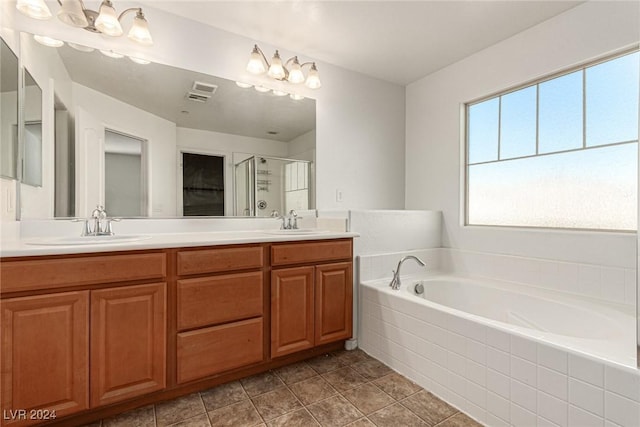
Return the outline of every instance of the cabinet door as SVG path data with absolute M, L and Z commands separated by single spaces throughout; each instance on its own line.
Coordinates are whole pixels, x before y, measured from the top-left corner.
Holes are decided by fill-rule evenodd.
M 352 263 L 336 263 L 316 267 L 315 288 L 315 344 L 318 345 L 350 338 L 352 334 L 352 291 L 353 287 L 352 280 Z
M 271 282 L 271 356 L 276 357 L 313 347 L 314 343 L 314 330 L 313 326 L 314 316 L 313 275 L 314 267 L 299 267 L 272 271 Z
M 89 344 L 88 325 L 89 295 L 88 291 L 82 291 L 9 299 L 0 301 L 2 316 L 2 402 L 3 424 L 27 425 L 36 422 L 23 419 L 30 416 L 31 409 L 41 409 L 55 412 L 57 418 L 88 408 L 88 362 Z M 26 415 L 15 411 L 26 410 Z
M 161 389 L 166 386 L 166 284 L 154 284 L 109 288 L 91 292 L 91 403 L 93 407 L 119 401 Z

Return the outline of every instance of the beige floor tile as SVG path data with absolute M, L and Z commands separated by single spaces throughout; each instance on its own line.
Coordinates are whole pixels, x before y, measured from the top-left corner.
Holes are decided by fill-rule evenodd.
M 352 368 L 366 379 L 371 380 L 377 379 L 392 373 L 394 372 L 387 366 L 377 360 L 373 359 L 368 361 L 361 362 L 351 365 Z
M 362 418 L 358 420 L 345 426 L 346 427 L 375 427 L 375 424 L 372 422 L 367 418 Z M 401 426 L 396 426 L 399 427 Z
M 396 427 L 400 426 L 423 427 L 430 427 L 430 426 L 409 410 L 400 404 L 398 403 L 382 409 L 368 416 L 368 417 L 377 427 Z
M 351 351 L 343 350 L 333 353 L 333 355 L 339 359 L 343 364 L 347 365 L 351 365 L 357 363 L 366 361 L 373 360 L 373 358 L 360 349 L 356 349 Z
M 364 415 L 354 406 L 342 396 L 337 395 L 308 406 L 307 408 L 315 418 L 323 426 L 343 426 L 357 420 Z
M 261 374 L 256 375 L 243 379 L 240 381 L 246 392 L 250 397 L 252 397 L 275 390 L 277 388 L 284 386 L 284 384 L 276 375 L 271 372 L 266 372 Z
M 208 412 L 209 419 L 212 427 L 251 427 L 263 423 L 263 420 L 254 407 L 250 400 L 246 400 L 241 402 L 230 405 Z
M 199 393 L 193 393 L 193 394 L 157 404 L 155 409 L 156 415 L 156 425 L 159 427 L 164 427 L 205 413 L 205 409 L 201 399 Z
M 438 427 L 482 427 L 482 425 L 469 417 L 463 413 L 458 413 L 438 424 Z
M 396 373 L 392 373 L 374 381 L 374 383 L 386 393 L 393 397 L 394 399 L 399 400 L 404 398 L 421 390 L 422 388 L 401 375 Z
M 395 400 L 372 383 L 368 383 L 342 393 L 345 398 L 346 398 L 364 414 L 367 415 L 381 409 L 394 403 Z
M 289 389 L 283 387 L 256 397 L 252 398 L 254 404 L 259 413 L 265 421 L 269 421 L 278 417 L 286 413 L 299 408 L 302 406 L 296 397 L 291 392 Z
M 200 392 L 205 407 L 207 411 L 214 410 L 224 406 L 250 398 L 247 394 L 239 381 L 235 381 L 230 383 L 220 385 L 204 391 Z
M 269 427 L 305 427 L 320 426 L 306 409 L 300 409 L 288 413 L 268 422 L 267 425 Z
M 427 391 L 421 391 L 412 395 L 401 401 L 401 404 L 416 414 L 425 421 L 431 425 L 435 425 L 458 412 L 456 409 Z
M 340 360 L 339 358 L 331 354 L 325 354 L 311 359 L 307 360 L 307 364 L 313 369 L 320 374 L 330 372 L 341 368 L 345 366 Z
M 319 375 L 313 369 L 304 362 L 302 362 L 289 365 L 285 366 L 276 370 L 275 373 L 279 376 L 282 381 L 288 385 L 290 385 L 307 379 Z
M 128 427 L 132 426 L 141 427 L 155 427 L 155 420 L 154 405 L 149 405 L 147 406 L 123 413 L 111 418 L 104 419 L 102 423 L 103 427 Z
M 345 367 L 322 375 L 324 379 L 328 381 L 334 388 L 341 392 L 354 388 L 366 382 L 366 379 L 349 367 Z
M 317 376 L 297 383 L 290 386 L 291 391 L 297 396 L 304 405 L 307 405 L 332 396 L 337 394 L 337 392 L 323 377 Z
M 197 416 L 187 419 L 186 419 L 174 424 L 172 424 L 168 427 L 210 427 L 209 419 L 207 413 L 204 413 Z

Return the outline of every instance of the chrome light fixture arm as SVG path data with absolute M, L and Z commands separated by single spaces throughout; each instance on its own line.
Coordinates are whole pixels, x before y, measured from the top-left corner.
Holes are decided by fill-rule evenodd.
M 120 13 L 120 14 L 118 17 L 118 21 L 121 21 L 122 19 L 125 15 L 126 14 L 130 12 L 135 11 L 138 13 L 135 15 L 144 18 L 144 14 L 143 13 L 142 8 L 136 7 L 132 8 L 129 8 Z

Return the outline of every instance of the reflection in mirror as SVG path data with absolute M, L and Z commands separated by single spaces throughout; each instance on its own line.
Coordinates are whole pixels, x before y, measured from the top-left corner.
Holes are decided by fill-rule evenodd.
M 18 131 L 17 133 L 18 121 L 18 78 L 19 70 L 18 59 L 16 55 L 9 47 L 3 39 L 0 39 L 0 149 L 0 176 L 8 178 L 16 179 L 17 175 Z
M 224 157 L 220 156 L 182 152 L 182 212 L 184 216 L 224 216 L 224 193 L 225 189 L 224 180 Z
M 34 42 L 33 37 L 26 36 L 21 48 L 27 51 L 28 62 L 38 63 L 38 81 L 51 77 L 55 91 L 68 110 L 72 127 L 73 150 L 69 150 L 66 161 L 56 150 L 55 159 L 43 159 L 46 165 L 55 163 L 56 183 L 44 183 L 55 189 L 55 216 L 87 217 L 97 204 L 105 204 L 108 215 L 168 217 L 185 215 L 234 215 L 234 153 L 246 153 L 250 156 L 289 158 L 315 163 L 315 101 L 310 99 L 297 100 L 271 92 L 261 93 L 251 88 L 241 88 L 233 81 L 205 74 L 155 63 L 139 64 L 126 58 L 116 59 L 104 56 L 99 51 L 81 52 L 65 44 L 59 48 L 44 47 Z M 139 208 L 133 209 L 133 203 L 127 203 L 126 211 L 114 197 L 134 197 L 120 192 L 107 193 L 106 137 L 110 131 L 144 140 L 141 163 L 142 171 L 140 194 Z M 216 208 L 205 213 L 199 208 L 189 208 L 197 192 L 185 193 L 185 187 L 198 188 L 183 180 L 186 175 L 207 171 L 184 170 L 183 153 L 191 153 L 223 159 L 222 191 L 209 190 L 209 182 L 197 196 Z M 315 190 L 310 188 L 310 209 L 315 208 Z M 62 169 L 69 172 L 64 183 L 59 183 Z M 48 217 L 44 211 L 39 215 L 30 211 L 30 218 Z M 22 204 L 35 205 L 22 198 Z M 316 181 L 312 175 L 310 186 Z
M 109 206 L 109 215 L 119 217 L 127 216 L 129 217 L 146 216 L 147 211 L 146 180 L 146 158 L 145 141 L 135 137 L 118 133 L 110 130 L 105 130 L 105 206 Z
M 54 192 L 55 196 L 54 207 L 55 217 L 68 217 L 73 216 L 75 211 L 74 204 L 75 200 L 74 163 L 75 149 L 72 120 L 71 116 L 67 108 L 58 95 L 55 93 L 54 115 L 55 138 L 54 143 L 55 151 L 54 155 L 55 175 L 55 185 Z
M 42 109 L 43 103 L 42 90 L 28 70 L 25 69 L 24 88 L 24 121 L 23 144 L 23 170 L 22 183 L 34 186 L 42 186 Z
M 263 156 L 251 156 L 250 158 L 240 161 L 235 165 L 236 185 L 236 215 L 243 216 L 276 216 L 283 215 L 292 210 L 300 211 L 310 209 L 311 170 L 309 161 L 275 158 Z

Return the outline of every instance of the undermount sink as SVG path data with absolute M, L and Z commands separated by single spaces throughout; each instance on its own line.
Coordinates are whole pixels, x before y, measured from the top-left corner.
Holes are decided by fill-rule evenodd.
M 25 243 L 31 245 L 58 246 L 69 245 L 83 245 L 106 244 L 114 244 L 131 242 L 150 239 L 153 236 L 147 235 L 105 235 L 103 236 L 77 236 L 53 238 L 44 238 L 37 240 L 33 240 Z
M 302 235 L 311 234 L 328 233 L 328 230 L 308 229 L 280 229 L 278 230 L 265 230 L 265 234 L 282 235 Z

